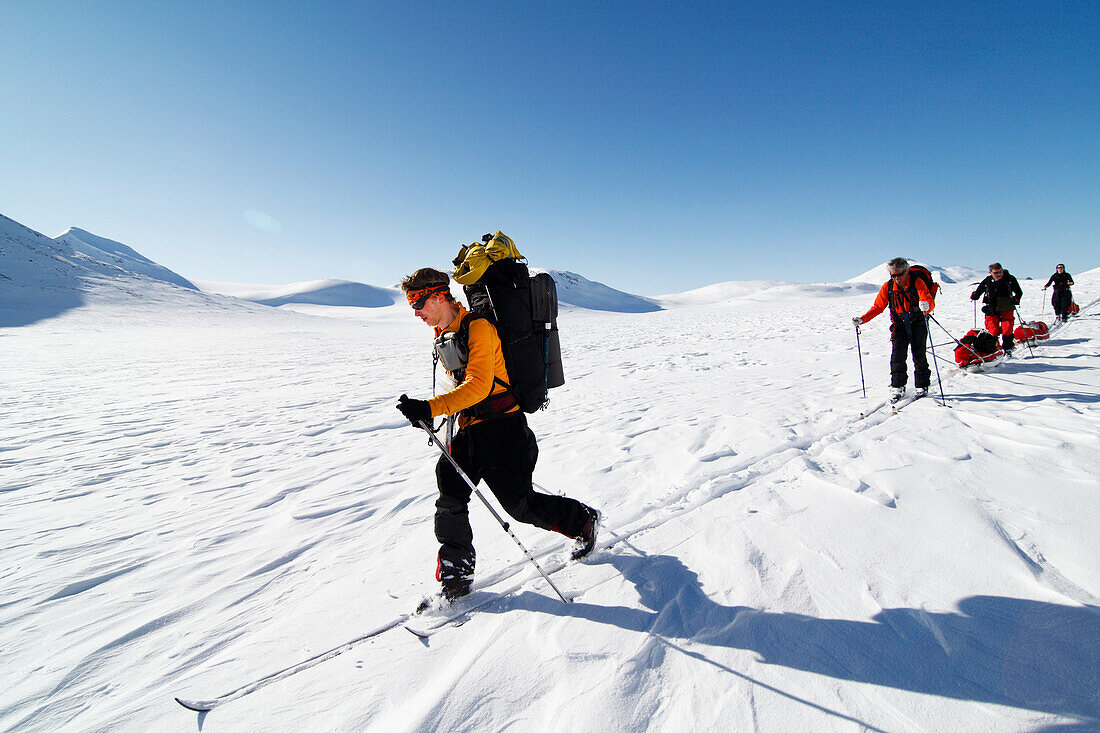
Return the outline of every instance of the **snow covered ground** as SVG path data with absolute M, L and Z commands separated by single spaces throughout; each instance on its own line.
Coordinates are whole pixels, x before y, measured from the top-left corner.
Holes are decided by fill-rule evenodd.
M 105 278 L 85 280 L 80 299 L 0 332 L 0 729 L 21 731 L 532 730 L 995 731 L 1100 728 L 1100 351 L 1100 271 L 1075 275 L 1082 316 L 986 375 L 959 373 L 949 361 L 953 344 L 936 328 L 936 353 L 949 409 L 927 398 L 893 415 L 881 407 L 887 385 L 887 316 L 868 324 L 861 336 L 869 397 L 863 400 L 851 317 L 869 308 L 874 288 L 842 285 L 724 284 L 719 297 L 682 295 L 656 299 L 666 310 L 627 314 L 566 308 L 559 319 L 567 383 L 530 422 L 541 442 L 536 482 L 603 509 L 601 548 L 588 562 L 566 566 L 552 577 L 576 602 L 560 602 L 480 505 L 473 508 L 480 588 L 518 590 L 423 643 L 397 626 L 286 678 L 252 684 L 397 620 L 434 586 L 434 449 L 394 409 L 396 395 L 431 393 L 429 332 L 405 307 L 273 309 L 138 279 L 119 289 Z M 969 283 L 945 285 L 935 315 L 958 337 L 973 324 Z M 542 562 L 557 567 L 568 540 L 518 524 L 514 531 Z M 172 697 L 211 698 L 244 686 L 256 688 L 202 716 L 180 708 Z M 1023 281 L 1025 317 L 1039 316 L 1041 281 Z

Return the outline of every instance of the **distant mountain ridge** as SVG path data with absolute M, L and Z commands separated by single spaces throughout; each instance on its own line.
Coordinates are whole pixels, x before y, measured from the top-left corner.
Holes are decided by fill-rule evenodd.
M 71 229 L 54 240 L 0 214 L 0 327 L 17 327 L 60 316 L 72 310 L 93 304 L 108 307 L 119 317 L 137 320 L 155 308 L 161 313 L 184 313 L 190 308 L 251 311 L 264 310 L 252 304 L 202 293 L 189 281 L 143 256 L 125 245 L 98 237 L 79 229 Z
M 620 291 L 598 282 L 592 281 L 575 273 L 561 270 L 541 270 L 535 267 L 532 272 L 548 272 L 555 282 L 559 304 L 570 305 L 586 309 L 629 313 L 641 313 L 662 310 L 662 306 L 656 300 Z
M 72 227 L 53 240 L 70 246 L 75 250 L 99 262 L 115 265 L 123 270 L 184 287 L 193 290 L 199 290 L 194 284 L 182 276 L 142 255 L 130 247 L 117 241 L 98 236 L 77 227 Z
M 107 286 L 113 278 L 149 278 L 189 290 L 232 297 L 259 305 L 275 307 L 297 304 L 340 307 L 381 308 L 405 303 L 401 291 L 395 287 L 379 287 L 349 280 L 327 279 L 276 285 L 261 285 L 204 281 L 198 284 L 153 261 L 126 245 L 73 226 L 53 240 L 0 215 L 0 286 L 6 284 L 17 286 L 0 293 L 0 304 L 19 302 L 32 309 L 36 300 L 44 302 L 53 296 L 55 305 L 64 300 L 57 293 L 70 292 L 69 302 L 82 303 L 81 281 L 99 275 L 101 286 Z M 735 281 L 721 282 L 681 293 L 647 297 L 624 292 L 569 271 L 532 268 L 532 273 L 548 272 L 555 281 L 561 306 L 618 313 L 647 313 L 675 307 L 708 305 L 742 299 L 777 300 L 794 296 L 831 297 L 872 292 L 889 278 L 886 261 L 867 271 L 841 283 L 802 284 L 783 281 Z M 985 278 L 985 271 L 962 266 L 942 267 L 926 264 L 936 280 L 944 284 L 967 283 Z M 454 294 L 461 297 L 461 287 L 453 283 Z
M 382 288 L 352 281 L 332 279 L 275 285 L 261 285 L 203 281 L 199 282 L 200 290 L 235 297 L 255 303 L 275 307 L 292 304 L 363 307 L 372 308 L 389 306 L 404 300 L 397 288 Z
M 926 264 L 915 259 L 907 258 L 911 265 L 919 264 L 927 268 L 932 274 L 933 280 L 942 284 L 968 283 L 983 279 L 988 274 L 984 271 L 962 266 L 942 267 Z M 848 283 L 864 283 L 880 285 L 889 279 L 888 260 L 863 273 L 846 281 Z
M 277 285 L 269 285 L 200 281 L 198 285 L 202 291 L 237 297 L 254 303 L 276 307 L 284 305 L 301 304 L 362 307 L 384 307 L 404 302 L 403 294 L 396 288 L 382 288 L 352 281 L 330 279 Z M 534 268 L 531 273 L 546 272 L 555 280 L 559 304 L 593 310 L 629 313 L 651 312 L 663 309 L 655 300 L 623 292 L 567 271 Z M 462 287 L 452 282 L 452 292 L 458 298 L 462 298 Z

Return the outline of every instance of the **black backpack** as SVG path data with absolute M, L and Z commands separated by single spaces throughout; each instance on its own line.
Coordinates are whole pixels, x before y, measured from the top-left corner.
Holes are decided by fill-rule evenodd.
M 976 352 L 981 355 L 986 355 L 994 353 L 998 347 L 997 337 L 984 330 L 965 335 L 959 343 L 973 347 Z
M 508 388 L 524 412 L 534 413 L 548 404 L 548 390 L 565 384 L 556 319 L 558 308 L 555 282 L 549 274 L 541 273 L 531 276 L 521 257 L 507 257 L 489 262 L 475 282 L 462 285 L 473 317 L 484 317 L 496 327 L 509 377 Z M 498 231 L 495 235 L 486 234 L 482 239 L 489 248 L 495 243 L 506 242 L 511 252 L 518 253 L 510 239 Z M 459 268 L 469 257 L 483 255 L 485 250 L 465 246 L 454 264 Z
M 911 265 L 909 269 L 910 275 L 915 277 L 923 281 L 932 297 L 935 298 L 938 292 L 940 285 L 933 280 L 932 274 L 926 267 L 919 265 Z

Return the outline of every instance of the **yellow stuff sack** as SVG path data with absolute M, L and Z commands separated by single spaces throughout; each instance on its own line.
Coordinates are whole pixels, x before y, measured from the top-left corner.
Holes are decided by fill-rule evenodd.
M 491 238 L 480 243 L 474 243 L 462 247 L 453 262 L 456 268 L 453 274 L 453 278 L 462 285 L 470 285 L 478 282 L 491 263 L 505 259 L 524 259 L 512 240 L 498 230 Z

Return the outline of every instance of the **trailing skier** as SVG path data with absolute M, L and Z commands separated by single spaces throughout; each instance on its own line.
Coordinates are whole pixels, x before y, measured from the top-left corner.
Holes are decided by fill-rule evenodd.
M 1058 264 L 1055 271 L 1043 287 L 1044 291 L 1053 284 L 1052 306 L 1055 313 L 1055 324 L 1064 323 L 1068 318 L 1073 299 L 1071 287 L 1074 283 L 1072 276 L 1066 271 L 1064 264 Z
M 435 534 L 440 544 L 436 574 L 443 596 L 450 602 L 469 593 L 475 565 L 475 553 L 468 509 L 473 487 L 483 479 L 507 513 L 517 520 L 576 539 L 575 559 L 593 550 L 599 525 L 599 512 L 571 498 L 535 492 L 531 477 L 539 453 L 535 437 L 528 426 L 524 410 L 537 409 L 544 399 L 527 400 L 524 390 L 517 392 L 511 376 L 512 362 L 508 361 L 495 325 L 479 313 L 472 313 L 452 297 L 447 273 L 423 267 L 400 284 L 415 315 L 435 331 L 435 352 L 456 385 L 452 390 L 424 401 L 402 394 L 397 407 L 415 427 L 443 415 L 457 417 L 459 428 L 449 446 L 449 456 L 441 456 L 435 468 L 439 495 L 436 503 Z M 539 367 L 545 396 L 545 365 Z M 467 484 L 455 465 L 472 481 Z M 538 388 L 526 390 L 527 394 L 538 393 Z M 520 366 L 516 373 L 531 368 Z
M 888 265 L 890 279 L 882 285 L 871 308 L 862 316 L 851 319 L 857 327 L 870 321 L 888 308 L 891 318 L 891 402 L 896 402 L 904 396 L 907 380 L 907 354 L 912 351 L 914 368 L 915 398 L 923 397 L 928 391 L 931 374 L 926 354 L 928 331 L 925 315 L 934 311 L 934 297 L 938 288 L 927 269 L 917 265 L 911 267 L 905 258 L 891 259 Z

